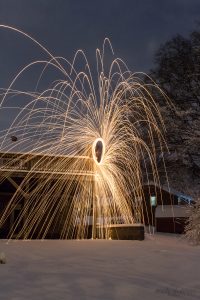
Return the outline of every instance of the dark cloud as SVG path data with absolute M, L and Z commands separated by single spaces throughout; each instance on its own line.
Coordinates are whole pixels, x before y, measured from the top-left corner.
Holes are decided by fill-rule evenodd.
M 95 49 L 101 46 L 105 37 L 109 37 L 113 45 L 116 55 L 122 57 L 127 63 L 130 69 L 134 71 L 147 71 L 152 66 L 153 56 L 159 45 L 178 33 L 186 35 L 195 27 L 195 22 L 199 20 L 200 10 L 200 0 L 194 0 L 104 0 L 99 1 L 95 0 L 26 0 L 0 0 L 0 23 L 14 26 L 27 32 L 51 50 L 54 55 L 61 55 L 71 60 L 75 51 L 80 48 L 84 49 L 88 55 L 91 63 L 95 65 Z M 41 53 L 39 49 L 30 42 L 21 37 L 17 34 L 0 29 L 1 48 L 0 49 L 0 66 L 1 70 L 0 81 L 0 87 L 12 78 L 13 74 L 29 61 L 41 57 Z
M 28 33 L 51 51 L 56 56 L 63 56 L 72 61 L 75 51 L 80 48 L 85 51 L 94 72 L 96 65 L 95 51 L 97 47 L 101 48 L 104 38 L 108 37 L 111 41 L 117 57 L 121 57 L 127 64 L 132 71 L 147 71 L 152 67 L 154 54 L 159 45 L 178 33 L 187 36 L 195 27 L 197 21 L 200 21 L 200 0 L 103 0 L 99 1 L 95 0 L 0 0 L 0 24 L 6 24 L 22 30 Z M 15 32 L 0 28 L 0 88 L 8 87 L 13 78 L 24 66 L 32 61 L 39 60 L 47 58 L 38 46 L 31 41 Z M 19 79 L 17 86 L 13 87 L 23 90 L 33 90 L 42 68 L 33 67 L 22 79 Z M 16 116 L 18 109 L 14 108 L 4 111 L 1 107 L 0 118 L 0 129 L 6 128 Z M 21 96 L 8 98 L 5 105 L 12 107 L 24 106 L 27 100 Z M 50 81 L 53 74 L 49 72 L 45 79 Z

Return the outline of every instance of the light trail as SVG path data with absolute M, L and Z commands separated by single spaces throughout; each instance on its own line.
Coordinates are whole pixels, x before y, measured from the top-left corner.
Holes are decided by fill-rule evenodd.
M 31 62 L 19 72 L 6 90 L 2 90 L 0 110 L 5 109 L 10 98 L 18 100 L 21 95 L 26 102 L 7 129 L 0 133 L 0 150 L 2 159 L 5 154 L 20 149 L 21 154 L 16 156 L 15 160 L 16 164 L 25 157 L 28 163 L 27 155 L 39 154 L 35 167 L 29 170 L 3 212 L 0 219 L 0 227 L 8 219 L 17 205 L 21 204 L 21 211 L 9 234 L 9 238 L 14 235 L 18 238 L 46 237 L 50 231 L 58 232 L 60 238 L 83 238 L 87 236 L 89 224 L 88 217 L 93 217 L 93 237 L 97 236 L 96 230 L 98 224 L 98 237 L 107 239 L 106 230 L 111 224 L 132 224 L 143 221 L 143 210 L 142 203 L 136 200 L 143 198 L 142 183 L 143 185 L 141 162 L 143 162 L 148 177 L 146 158 L 151 163 L 150 171 L 153 175 L 154 182 L 159 185 L 159 178 L 156 163 L 156 147 L 155 140 L 159 141 L 160 153 L 166 145 L 163 135 L 165 128 L 159 108 L 152 94 L 152 89 L 156 89 L 156 93 L 166 97 L 156 84 L 149 79 L 148 84 L 142 81 L 140 74 L 132 73 L 121 59 L 114 58 L 107 73 L 104 69 L 105 47 L 110 42 L 105 38 L 102 50 L 96 49 L 97 65 L 97 89 L 84 51 L 78 50 L 72 63 L 61 57 L 55 57 L 45 48 L 34 39 L 25 33 L 9 26 L 0 25 L 0 29 L 13 30 L 23 35 L 41 48 L 48 56 L 46 60 Z M 32 92 L 20 91 L 13 87 L 34 65 L 42 65 L 43 69 L 38 81 L 37 88 L 43 77 L 48 76 L 48 67 L 60 72 L 60 78 L 56 78 L 45 88 L 41 91 L 37 90 Z M 11 176 L 16 171 L 12 168 L 13 160 L 7 163 L 7 167 L 0 165 L 0 171 L 10 170 L 7 176 Z M 75 68 L 77 58 L 80 54 L 83 59 L 83 67 L 80 71 Z M 28 199 L 24 200 L 20 192 L 22 187 L 28 188 Z M 35 183 L 35 172 L 40 173 L 40 179 Z M 9 140 L 11 136 L 18 137 L 14 143 Z M 144 140 L 144 132 L 148 139 Z M 56 171 L 59 178 L 54 177 Z M 55 171 L 49 172 L 48 168 Z M 66 180 L 66 174 L 70 175 Z

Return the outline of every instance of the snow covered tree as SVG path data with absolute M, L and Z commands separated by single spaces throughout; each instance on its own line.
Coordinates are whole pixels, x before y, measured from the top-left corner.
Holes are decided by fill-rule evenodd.
M 157 97 L 160 102 L 161 110 L 165 123 L 167 131 L 166 137 L 169 149 L 169 153 L 165 153 L 165 158 L 170 185 L 178 190 L 186 193 L 190 190 L 200 191 L 200 30 L 197 29 L 190 34 L 188 38 L 178 35 L 167 42 L 159 48 L 155 56 L 155 67 L 151 70 L 150 75 L 158 84 L 170 98 L 174 104 L 174 107 L 169 107 L 162 100 Z
M 188 223 L 185 229 L 185 235 L 186 237 L 189 241 L 190 242 L 195 245 L 200 245 L 200 198 L 198 198 L 196 202 L 191 209 L 189 218 Z
M 155 56 L 155 68 L 151 71 L 151 75 L 155 78 L 157 83 L 164 89 L 169 97 L 171 97 L 178 107 L 184 108 L 190 108 L 191 103 L 196 102 L 194 103 L 200 104 L 200 31 L 194 31 L 188 38 L 182 37 L 180 34 L 170 40 L 160 47 Z

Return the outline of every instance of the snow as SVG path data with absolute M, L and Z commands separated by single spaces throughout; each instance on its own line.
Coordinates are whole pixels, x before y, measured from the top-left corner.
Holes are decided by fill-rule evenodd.
M 157 205 L 155 213 L 155 218 L 175 218 L 173 217 L 179 218 L 183 218 L 188 216 L 190 212 L 189 207 L 188 205 Z
M 58 241 L 54 240 L 34 241 L 0 241 L 0 252 L 6 255 L 6 264 L 0 264 L 0 300 L 66 300 L 75 299 L 79 300 L 96 299 L 110 300 L 114 299 L 125 300 L 135 300 L 140 299 L 144 300 L 187 299 L 200 299 L 200 247 L 191 246 L 179 236 L 167 234 L 147 235 L 145 241 L 120 241 L 104 240 Z

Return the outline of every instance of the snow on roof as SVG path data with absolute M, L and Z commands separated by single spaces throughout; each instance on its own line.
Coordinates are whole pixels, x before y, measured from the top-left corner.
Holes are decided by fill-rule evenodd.
M 189 210 L 187 206 L 169 205 L 159 205 L 156 207 L 155 216 L 157 218 L 175 218 L 173 217 L 179 218 L 188 217 L 189 213 Z

